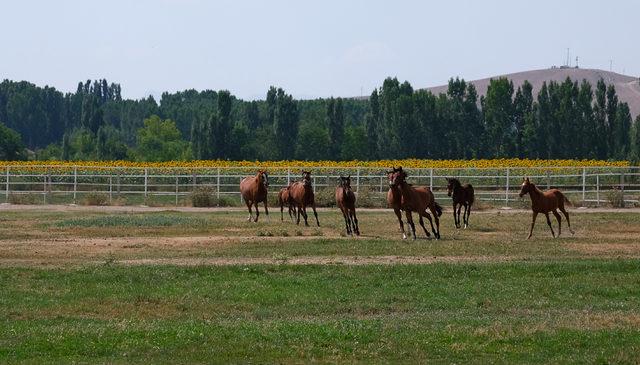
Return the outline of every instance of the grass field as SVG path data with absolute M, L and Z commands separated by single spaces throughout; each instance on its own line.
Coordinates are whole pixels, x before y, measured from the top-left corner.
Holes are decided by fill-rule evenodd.
M 637 212 L 571 212 L 575 236 L 564 230 L 562 238 L 553 240 L 543 219 L 539 219 L 532 241 L 525 240 L 531 213 L 490 211 L 473 214 L 469 230 L 455 230 L 448 210 L 442 218 L 442 240 L 401 241 L 394 215 L 387 211 L 360 212 L 362 238 L 345 237 L 342 217 L 336 210 L 319 211 L 322 227 L 299 227 L 287 221 L 281 223 L 278 214 L 256 224 L 246 222 L 246 213 L 237 211 L 203 213 L 170 211 L 127 213 L 55 210 L 0 210 L 0 363 L 65 363 L 74 362 L 141 363 L 246 362 L 269 363 L 329 362 L 548 363 L 636 363 L 640 362 L 640 217 Z

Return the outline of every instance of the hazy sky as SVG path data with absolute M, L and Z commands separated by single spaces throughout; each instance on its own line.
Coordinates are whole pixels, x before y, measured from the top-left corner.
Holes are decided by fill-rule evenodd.
M 0 79 L 27 80 L 40 85 L 48 84 L 64 91 L 74 91 L 79 80 L 103 78 L 122 84 L 124 96 L 133 98 L 185 89 L 228 89 L 240 98 L 263 98 L 270 85 L 280 86 L 297 97 L 354 96 L 369 93 L 389 75 L 410 81 L 414 87 L 436 86 L 457 75 L 469 80 L 500 74 L 559 65 L 565 61 L 567 46 L 571 49 L 572 63 L 578 55 L 581 67 L 608 69 L 612 58 L 614 71 L 640 75 L 640 49 L 636 41 L 640 33 L 640 1 L 546 1 L 350 1 L 346 0 L 286 1 L 111 0 L 107 1 L 79 0 L 0 0 Z

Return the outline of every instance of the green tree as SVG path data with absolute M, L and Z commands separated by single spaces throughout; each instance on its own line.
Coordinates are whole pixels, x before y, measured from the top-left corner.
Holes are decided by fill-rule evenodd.
M 137 136 L 137 147 L 136 154 L 139 161 L 155 161 L 186 160 L 191 159 L 191 150 L 188 142 L 183 140 L 180 132 L 172 120 L 162 120 L 158 115 L 154 115 L 144 120 L 144 127 L 139 130 Z
M 514 116 L 512 99 L 514 90 L 513 83 L 506 78 L 502 77 L 498 79 L 491 79 L 487 90 L 487 94 L 483 101 L 483 106 L 484 118 L 487 128 L 488 146 L 490 150 L 491 157 L 506 157 L 514 155 L 515 143 L 513 116 Z
M 296 142 L 304 143 L 304 137 L 308 137 L 308 135 L 298 137 L 299 114 L 296 102 L 291 95 L 287 95 L 283 89 L 279 88 L 276 95 L 275 108 L 273 118 L 273 130 L 279 154 L 279 158 L 284 159 L 294 156 L 296 146 Z
M 356 126 L 354 127 L 347 127 L 345 131 L 344 140 L 340 156 L 342 160 L 368 160 L 368 148 L 366 131 L 363 126 Z
M 608 155 L 609 138 L 610 130 L 607 120 L 607 95 L 606 97 L 607 90 L 606 85 L 603 79 L 601 79 L 596 83 L 595 98 L 595 102 L 593 108 L 594 115 L 595 133 L 597 137 L 595 147 L 596 153 L 596 157 L 600 159 L 606 159 Z
M 296 144 L 296 148 L 295 157 L 300 160 L 316 161 L 330 158 L 329 152 L 330 138 L 328 130 L 317 123 L 308 123 L 301 126 L 299 137 Z
M 330 146 L 329 148 L 331 156 L 340 156 L 340 153 L 343 141 L 344 133 L 344 116 L 343 103 L 341 98 L 335 99 L 332 97 L 327 102 L 326 118 L 329 131 L 330 142 Z
M 25 152 L 25 148 L 19 133 L 9 128 L 4 124 L 0 122 L 0 160 L 8 161 L 17 160 L 23 160 L 26 156 Z
M 630 147 L 629 160 L 633 162 L 636 165 L 638 165 L 640 161 L 640 114 L 636 118 L 630 133 Z
M 128 154 L 128 149 L 120 132 L 112 126 L 103 125 L 98 130 L 96 138 L 96 158 L 99 160 L 123 160 L 127 158 Z

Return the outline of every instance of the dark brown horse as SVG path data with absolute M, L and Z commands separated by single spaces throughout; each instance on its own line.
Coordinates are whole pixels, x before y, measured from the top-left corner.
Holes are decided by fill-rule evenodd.
M 432 231 L 437 240 L 440 238 L 439 227 L 439 218 L 442 214 L 442 208 L 435 200 L 434 195 L 428 187 L 414 187 L 406 182 L 407 173 L 400 167 L 393 175 L 393 185 L 398 187 L 401 193 L 402 198 L 401 203 L 401 207 L 405 212 L 408 223 L 412 230 L 414 240 L 416 239 L 415 224 L 413 223 L 412 212 L 419 213 L 419 222 L 428 238 L 429 233 L 424 225 L 423 217 L 426 217 L 430 222 Z M 430 215 L 427 211 L 428 208 L 434 216 L 436 226 L 435 229 Z M 403 232 L 403 238 L 407 236 Z
M 240 191 L 250 213 L 248 220 L 253 221 L 252 206 L 254 204 L 256 213 L 255 222 L 257 222 L 259 216 L 258 203 L 264 202 L 265 212 L 268 217 L 267 196 L 268 188 L 269 184 L 267 171 L 259 170 L 256 176 L 248 177 L 244 178 L 240 183 Z
M 453 215 L 456 228 L 460 228 L 460 212 L 462 207 L 464 206 L 463 221 L 465 229 L 469 226 L 469 217 L 471 212 L 471 208 L 474 202 L 474 190 L 471 184 L 462 185 L 458 179 L 454 178 L 447 178 L 448 186 L 447 184 L 448 195 L 453 201 Z
M 537 216 L 540 213 L 545 214 L 548 225 L 554 238 L 556 237 L 549 216 L 549 212 L 553 213 L 558 223 L 558 238 L 561 233 L 561 217 L 557 211 L 558 208 L 564 215 L 566 217 L 568 226 L 572 235 L 574 232 L 571 228 L 569 216 L 564 206 L 565 202 L 571 206 L 571 203 L 562 192 L 557 189 L 552 189 L 544 192 L 537 188 L 534 184 L 530 182 L 529 178 L 524 178 L 519 196 L 522 197 L 526 194 L 529 194 L 532 204 L 531 206 L 533 213 L 532 221 L 529 234 L 527 239 L 531 238 Z
M 281 221 L 283 221 L 283 212 L 285 204 L 288 208 L 288 212 L 291 220 L 293 220 L 293 216 L 295 213 L 295 209 L 293 201 L 290 194 L 290 188 L 292 184 L 289 184 L 288 186 L 281 189 L 278 194 L 278 202 L 280 206 L 281 214 Z
M 297 220 L 296 224 L 300 224 L 300 215 L 303 215 L 306 226 L 309 226 L 308 221 L 308 217 L 306 211 L 306 206 L 311 206 L 317 222 L 317 225 L 320 226 L 316 210 L 315 203 L 314 193 L 311 181 L 311 173 L 308 171 L 302 171 L 302 180 L 292 184 L 289 190 L 295 206 L 297 207 Z
M 360 234 L 355 208 L 356 197 L 350 186 L 350 176 L 346 177 L 340 176 L 340 184 L 336 189 L 335 194 L 337 206 L 341 209 L 346 225 L 347 234 L 352 235 L 355 233 L 358 237 Z
M 399 170 L 394 167 L 391 171 L 387 171 L 387 173 L 389 188 L 387 195 L 387 202 L 389 207 L 392 208 L 398 220 L 400 227 L 400 229 L 403 235 L 403 239 L 407 238 L 405 233 L 404 226 L 401 213 L 402 207 L 402 195 L 400 190 L 398 186 L 394 185 L 394 174 L 399 171 Z

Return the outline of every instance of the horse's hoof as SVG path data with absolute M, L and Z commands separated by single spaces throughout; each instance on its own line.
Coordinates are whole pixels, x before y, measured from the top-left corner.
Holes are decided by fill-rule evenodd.
M 408 239 L 407 238 L 406 234 L 403 234 L 402 239 L 404 240 Z

